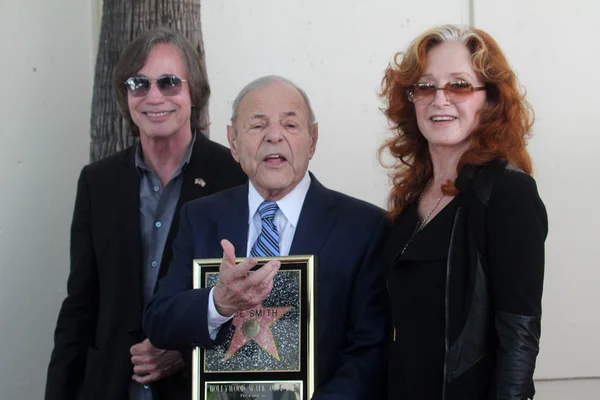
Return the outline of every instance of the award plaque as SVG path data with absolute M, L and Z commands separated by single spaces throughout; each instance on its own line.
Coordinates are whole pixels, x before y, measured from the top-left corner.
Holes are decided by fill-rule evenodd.
M 220 332 L 218 344 L 211 351 L 197 346 L 193 352 L 192 400 L 310 400 L 314 390 L 315 366 L 315 265 L 314 256 L 285 256 L 287 257 L 258 258 L 258 264 L 251 271 L 256 270 L 270 260 L 279 260 L 281 265 L 273 280 L 273 289 L 263 302 L 252 309 L 237 312 L 225 332 Z M 218 282 L 221 259 L 195 259 L 193 263 L 193 288 L 210 288 Z

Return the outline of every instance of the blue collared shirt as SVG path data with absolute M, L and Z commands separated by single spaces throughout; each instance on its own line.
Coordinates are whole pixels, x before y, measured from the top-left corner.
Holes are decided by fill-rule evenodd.
M 144 160 L 142 146 L 138 144 L 135 157 L 135 165 L 140 175 L 139 207 L 140 217 L 140 228 L 142 247 L 142 263 L 143 306 L 147 304 L 153 295 L 165 245 L 183 184 L 183 170 L 190 160 L 195 140 L 195 134 L 181 163 L 164 188 L 156 175 L 147 165 Z M 140 385 L 133 380 L 129 387 L 129 400 L 152 400 L 152 394 L 148 385 Z

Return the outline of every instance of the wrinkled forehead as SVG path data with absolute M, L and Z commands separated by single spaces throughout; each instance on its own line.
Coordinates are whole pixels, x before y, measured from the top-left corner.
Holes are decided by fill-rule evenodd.
M 294 88 L 282 82 L 277 82 L 264 87 L 250 92 L 241 100 L 238 112 L 238 118 L 242 121 L 258 117 L 273 119 L 288 117 L 294 117 L 304 121 L 308 121 L 308 108 L 301 94 Z

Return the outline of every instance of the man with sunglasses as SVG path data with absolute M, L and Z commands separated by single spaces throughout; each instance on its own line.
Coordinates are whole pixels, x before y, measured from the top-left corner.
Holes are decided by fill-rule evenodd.
M 270 292 L 280 263 L 272 260 L 249 275 L 249 270 L 256 265 L 256 257 L 314 254 L 317 260 L 317 322 L 316 389 L 313 400 L 354 399 L 378 399 L 383 375 L 387 312 L 378 258 L 382 241 L 387 231 L 387 222 L 382 209 L 326 188 L 308 170 L 309 162 L 315 153 L 319 132 L 309 100 L 305 92 L 287 79 L 276 76 L 266 76 L 249 83 L 233 102 L 232 124 L 226 128 L 231 152 L 249 177 L 249 183 L 209 197 L 192 201 L 182 207 L 180 228 L 174 245 L 175 253 L 168 274 L 161 280 L 158 292 L 148 306 L 144 316 L 144 327 L 150 339 L 165 348 L 175 349 L 194 344 L 210 348 L 237 322 L 231 320 L 238 311 L 257 310 Z M 222 258 L 219 280 L 213 289 L 192 289 L 192 259 L 197 258 Z M 274 362 L 273 356 L 265 351 L 261 354 Z M 236 265 L 236 257 L 249 257 Z
M 207 104 L 210 91 L 205 67 L 191 44 L 181 34 L 159 27 L 141 35 L 123 51 L 115 68 L 113 84 L 119 106 L 134 135 L 139 136 L 138 144 L 103 160 L 84 167 L 79 180 L 71 231 L 71 269 L 68 281 L 68 293 L 59 313 L 53 350 L 47 375 L 46 400 L 154 400 L 191 399 L 191 384 L 179 351 L 168 351 L 155 347 L 140 327 L 143 308 L 155 291 L 157 279 L 165 274 L 172 256 L 171 244 L 178 227 L 180 206 L 186 201 L 205 196 L 244 183 L 247 179 L 228 149 L 207 139 L 199 126 L 200 112 Z

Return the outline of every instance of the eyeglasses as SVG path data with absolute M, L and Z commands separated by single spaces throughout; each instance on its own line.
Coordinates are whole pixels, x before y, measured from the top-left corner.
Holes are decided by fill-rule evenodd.
M 454 81 L 446 83 L 443 87 L 439 88 L 431 83 L 416 83 L 411 86 L 408 91 L 408 97 L 411 102 L 418 104 L 428 103 L 433 101 L 438 90 L 442 90 L 448 100 L 453 103 L 459 103 L 467 100 L 477 91 L 486 90 L 486 86 L 475 87 L 467 81 Z
M 156 79 L 151 79 L 141 76 L 131 77 L 124 83 L 131 95 L 135 97 L 142 97 L 147 95 L 150 89 L 150 86 L 152 82 L 156 83 L 157 87 L 162 95 L 167 96 L 176 96 L 181 90 L 183 82 L 187 82 L 187 80 L 178 77 L 174 75 L 163 75 Z

